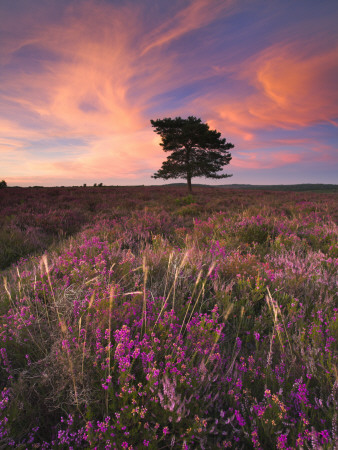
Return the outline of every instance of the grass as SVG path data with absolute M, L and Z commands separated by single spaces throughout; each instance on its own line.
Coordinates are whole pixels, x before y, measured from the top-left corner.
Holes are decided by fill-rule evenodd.
M 3 232 L 19 227 L 23 242 L 28 242 L 28 230 L 45 235 L 31 247 L 20 248 L 15 257 L 25 256 L 10 266 L 3 261 L 0 312 L 0 448 L 125 448 L 129 449 L 300 448 L 334 449 L 337 441 L 337 260 L 337 200 L 335 196 L 322 194 L 230 190 L 199 188 L 191 197 L 181 188 L 140 188 L 96 188 L 21 190 L 6 189 L 2 201 Z M 1 249 L 9 246 L 5 238 L 0 244 Z

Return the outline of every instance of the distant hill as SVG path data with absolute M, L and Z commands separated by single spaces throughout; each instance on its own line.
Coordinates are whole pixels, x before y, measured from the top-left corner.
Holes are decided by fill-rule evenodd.
M 214 185 L 202 184 L 193 184 L 193 186 L 200 187 L 224 188 L 227 189 L 240 189 L 261 190 L 284 191 L 296 191 L 300 192 L 309 191 L 314 191 L 331 193 L 338 192 L 338 184 L 304 184 L 282 185 L 262 185 L 240 184 Z M 176 186 L 174 187 L 182 186 L 186 186 L 186 183 L 171 183 L 164 186 Z

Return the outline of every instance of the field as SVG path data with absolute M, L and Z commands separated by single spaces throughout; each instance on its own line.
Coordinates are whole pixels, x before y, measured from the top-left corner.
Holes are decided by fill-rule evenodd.
M 338 194 L 206 188 L 195 188 L 194 195 L 187 195 L 186 187 L 7 188 L 0 191 L 0 393 L 0 448 L 192 449 L 337 449 L 338 390 L 337 353 L 338 328 L 337 287 L 338 242 L 337 237 Z

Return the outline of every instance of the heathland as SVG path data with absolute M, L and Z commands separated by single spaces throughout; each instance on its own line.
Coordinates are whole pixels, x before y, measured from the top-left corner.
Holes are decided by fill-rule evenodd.
M 338 194 L 207 188 L 195 187 L 194 195 L 186 195 L 185 187 L 160 187 L 4 188 L 0 193 L 0 448 L 195 449 L 235 448 L 240 449 L 334 449 L 337 442 L 337 349 L 338 329 L 337 286 L 338 241 L 337 236 Z

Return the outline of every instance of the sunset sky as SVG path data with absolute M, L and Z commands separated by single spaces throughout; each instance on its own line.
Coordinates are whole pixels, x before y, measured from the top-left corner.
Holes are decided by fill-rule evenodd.
M 160 139 L 151 126 L 150 119 L 191 115 L 199 117 L 234 145 L 232 162 L 223 171 L 234 175 L 227 180 L 196 179 L 192 181 L 214 184 L 235 183 L 268 184 L 314 183 L 338 183 L 338 0 L 18 0 L 0 0 L 0 180 L 5 179 L 9 185 L 77 185 L 99 183 L 110 185 L 162 184 L 168 181 L 151 179 L 167 156 L 159 145 Z

